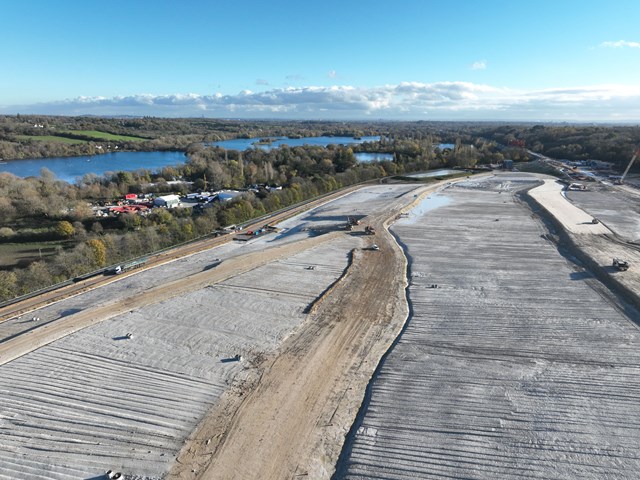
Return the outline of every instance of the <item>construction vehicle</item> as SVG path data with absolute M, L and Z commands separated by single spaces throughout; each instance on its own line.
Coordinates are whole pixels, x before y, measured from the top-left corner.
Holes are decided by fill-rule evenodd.
M 354 226 L 356 226 L 360 224 L 360 220 L 359 220 L 352 216 L 349 216 L 348 219 L 348 224 Z
M 625 178 L 631 167 L 635 161 L 638 156 L 640 156 L 640 147 L 636 149 L 632 157 L 624 172 L 621 177 L 614 182 L 616 184 L 623 184 Z
M 369 225 L 368 224 L 365 228 L 365 234 L 368 235 L 375 235 L 375 229 L 373 226 Z
M 629 269 L 629 262 L 617 258 L 613 258 L 612 266 L 616 268 L 617 270 L 621 271 L 625 271 Z

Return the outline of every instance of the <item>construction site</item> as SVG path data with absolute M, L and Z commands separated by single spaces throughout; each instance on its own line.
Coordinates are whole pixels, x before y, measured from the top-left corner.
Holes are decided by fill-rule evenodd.
M 428 184 L 387 183 L 356 187 L 302 208 L 297 213 L 218 238 L 215 243 L 189 253 L 140 262 L 71 295 L 0 312 L 0 479 L 224 479 L 629 478 L 640 477 L 640 409 L 635 405 L 640 392 L 640 295 L 640 193 L 625 185 L 605 185 L 569 191 L 552 177 L 521 173 L 496 173 Z

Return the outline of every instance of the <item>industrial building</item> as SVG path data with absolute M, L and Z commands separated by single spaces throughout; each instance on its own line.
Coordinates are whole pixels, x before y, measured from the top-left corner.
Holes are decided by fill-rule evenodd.
M 154 205 L 157 206 L 169 208 L 173 208 L 179 205 L 180 201 L 180 197 L 177 195 L 166 195 L 164 196 L 159 196 L 154 199 Z
M 217 197 L 219 201 L 223 202 L 232 200 L 239 196 L 243 194 L 243 192 L 232 190 L 224 190 L 217 193 Z

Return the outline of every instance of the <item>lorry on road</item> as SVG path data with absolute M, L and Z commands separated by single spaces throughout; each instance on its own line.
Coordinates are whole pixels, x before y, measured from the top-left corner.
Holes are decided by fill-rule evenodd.
M 139 259 L 118 265 L 108 270 L 107 269 L 107 273 L 117 275 L 136 268 L 139 268 L 145 265 L 148 259 L 146 258 Z

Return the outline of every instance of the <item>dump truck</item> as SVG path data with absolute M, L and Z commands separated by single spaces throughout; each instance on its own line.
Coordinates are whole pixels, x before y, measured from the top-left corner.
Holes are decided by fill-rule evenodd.
M 629 269 L 629 262 L 627 261 L 622 260 L 618 258 L 613 258 L 612 265 L 614 267 L 618 270 L 621 271 L 625 271 Z
M 368 224 L 365 228 L 365 234 L 370 235 L 375 235 L 375 229 L 373 226 L 369 225 Z

